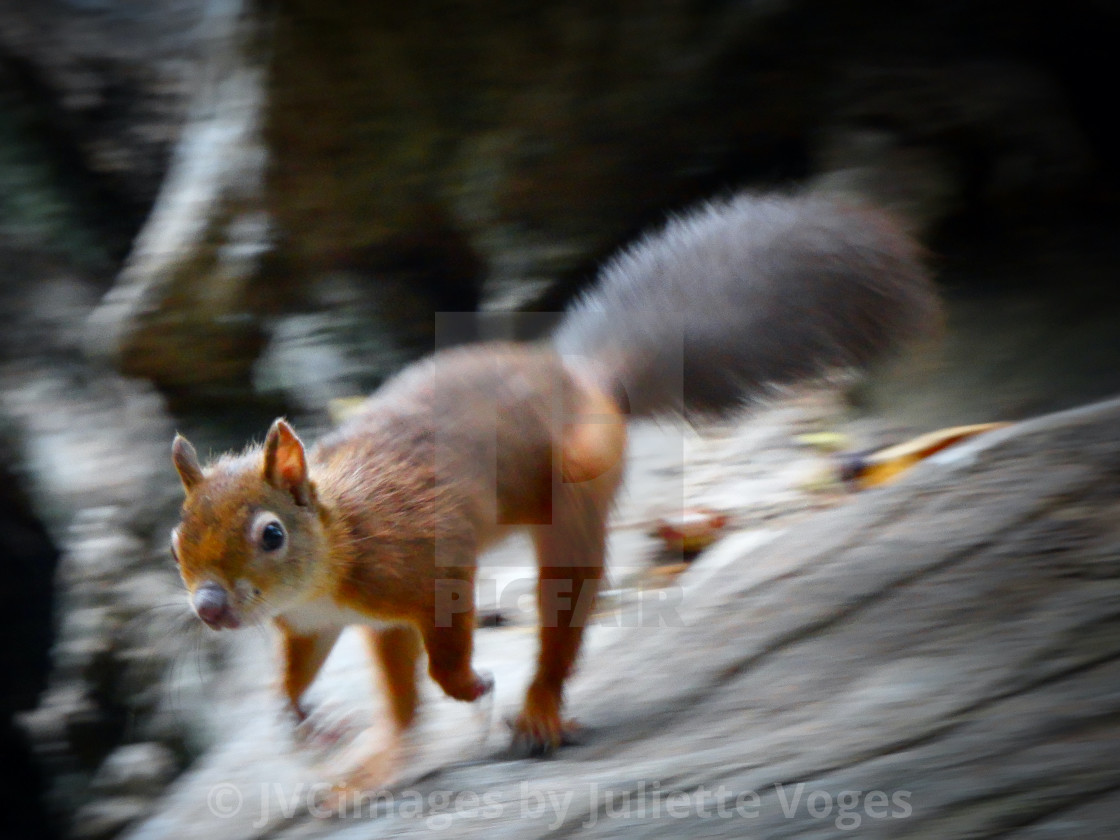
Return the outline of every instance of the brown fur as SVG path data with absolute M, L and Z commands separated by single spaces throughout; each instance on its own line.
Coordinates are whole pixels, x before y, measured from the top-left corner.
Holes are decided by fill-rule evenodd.
M 540 648 L 536 671 L 514 726 L 515 738 L 534 752 L 552 749 L 564 741 L 563 689 L 576 660 L 586 619 L 602 575 L 607 517 L 620 481 L 627 438 L 625 408 L 639 414 L 724 412 L 769 386 L 815 375 L 830 365 L 864 365 L 936 321 L 936 301 L 912 242 L 888 216 L 868 208 L 848 208 L 822 200 L 742 196 L 676 221 L 608 265 L 599 288 L 566 317 L 552 343 L 537 345 L 496 343 L 442 352 L 405 370 L 373 396 L 358 415 L 307 451 L 286 422 L 276 420 L 263 447 L 220 459 L 203 471 L 190 444 L 177 437 L 172 456 L 187 495 L 172 544 L 191 597 L 199 591 L 214 627 L 272 619 L 282 635 L 284 694 L 299 715 L 301 700 L 345 624 L 364 623 L 389 694 L 391 717 L 399 733 L 413 721 L 416 707 L 416 668 L 423 646 L 431 676 L 450 697 L 473 702 L 492 686 L 471 668 L 476 557 L 514 527 L 530 529 L 539 565 Z M 281 549 L 263 537 L 281 526 L 287 534 Z M 374 783 L 383 766 L 372 763 L 359 783 Z M 215 592 L 229 599 L 216 619 Z
M 264 447 L 217 460 L 199 479 L 179 457 L 187 496 L 174 544 L 182 575 L 189 589 L 213 580 L 235 595 L 242 580 L 257 594 L 233 601 L 245 620 L 274 619 L 283 637 L 283 690 L 294 710 L 334 644 L 347 610 L 394 626 L 369 632 L 389 688 L 393 719 L 403 729 L 415 715 L 416 691 L 412 676 L 421 647 L 408 641 L 415 632 L 427 651 L 431 676 L 452 698 L 473 701 L 489 690 L 489 682 L 471 669 L 474 576 L 477 553 L 515 527 L 530 527 L 539 552 L 542 580 L 572 581 L 579 611 L 542 608 L 541 652 L 537 672 L 515 727 L 532 750 L 556 747 L 565 733 L 560 718 L 563 685 L 575 662 L 588 606 L 602 570 L 606 517 L 621 476 L 626 434 L 624 419 L 611 399 L 574 378 L 549 348 L 497 344 L 446 352 L 409 370 L 372 398 L 360 414 L 306 453 L 306 478 L 300 474 L 302 448 L 284 423 L 275 424 Z M 293 551 L 274 564 L 248 538 L 252 520 L 262 511 L 272 511 L 285 526 Z M 285 617 L 301 604 L 324 598 L 339 606 L 338 624 L 310 632 Z M 440 604 L 456 607 L 449 616 Z

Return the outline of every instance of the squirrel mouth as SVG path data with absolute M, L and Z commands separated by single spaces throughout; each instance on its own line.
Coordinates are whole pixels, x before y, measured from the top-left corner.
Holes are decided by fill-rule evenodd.
M 228 611 L 219 618 L 204 618 L 200 617 L 209 628 L 214 630 L 231 629 L 238 629 L 241 625 L 241 621 L 230 611 Z

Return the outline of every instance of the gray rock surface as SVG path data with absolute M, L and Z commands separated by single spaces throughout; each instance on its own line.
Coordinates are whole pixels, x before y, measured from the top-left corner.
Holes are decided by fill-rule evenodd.
M 91 786 L 98 794 L 121 795 L 133 794 L 150 796 L 159 793 L 178 773 L 178 760 L 165 745 L 155 742 L 146 742 L 127 745 L 117 749 L 103 761 L 92 781 Z
M 715 546 L 680 579 L 673 620 L 645 627 L 629 612 L 596 626 L 570 695 L 570 708 L 587 727 L 585 743 L 548 760 L 510 760 L 496 728 L 484 746 L 472 710 L 440 699 L 428 704 L 408 773 L 380 799 L 345 802 L 341 816 L 326 817 L 314 797 L 341 764 L 294 748 L 277 719 L 277 705 L 259 676 L 266 640 L 249 637 L 215 691 L 220 735 L 214 748 L 172 788 L 157 815 L 130 832 L 130 838 L 406 836 L 436 830 L 447 836 L 679 836 L 860 837 L 1103 837 L 1111 830 L 1120 769 L 1115 762 L 1119 693 L 1117 480 L 1120 476 L 1120 400 L 1018 424 L 942 453 L 893 486 L 872 490 L 750 549 L 736 539 Z M 512 709 L 534 644 L 527 626 L 480 632 L 477 663 L 498 673 L 498 710 Z M 368 673 L 346 640 L 316 690 L 365 707 Z

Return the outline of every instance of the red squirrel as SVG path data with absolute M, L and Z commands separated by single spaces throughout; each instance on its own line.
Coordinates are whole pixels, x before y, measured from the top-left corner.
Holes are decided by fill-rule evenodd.
M 344 627 L 362 624 L 387 686 L 390 716 L 398 736 L 413 722 L 417 705 L 417 670 L 422 651 L 431 677 L 451 698 L 474 702 L 492 690 L 492 681 L 472 668 L 476 557 L 515 527 L 529 529 L 538 559 L 539 656 L 520 714 L 511 723 L 516 745 L 537 754 L 564 744 L 572 726 L 561 716 L 563 695 L 603 569 L 606 524 L 622 474 L 629 418 L 662 415 L 697 418 L 728 413 L 776 386 L 874 362 L 903 341 L 927 333 L 938 322 L 938 303 L 918 246 L 891 216 L 878 209 L 825 197 L 744 195 L 707 204 L 670 222 L 606 262 L 593 288 L 566 313 L 551 337 L 534 343 L 485 343 L 440 351 L 404 369 L 369 398 L 357 414 L 308 450 L 285 420 L 275 420 L 263 444 L 202 466 L 192 445 L 177 435 L 172 459 L 187 494 L 171 546 L 196 614 L 214 630 L 272 620 L 283 642 L 283 693 L 294 712 Z

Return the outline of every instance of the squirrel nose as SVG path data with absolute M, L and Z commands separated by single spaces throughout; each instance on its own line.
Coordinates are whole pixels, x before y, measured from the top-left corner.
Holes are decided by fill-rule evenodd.
M 225 588 L 215 582 L 208 582 L 199 586 L 195 591 L 192 597 L 192 603 L 196 613 L 203 622 L 213 629 L 232 628 L 238 626 L 239 622 L 233 614 Z

